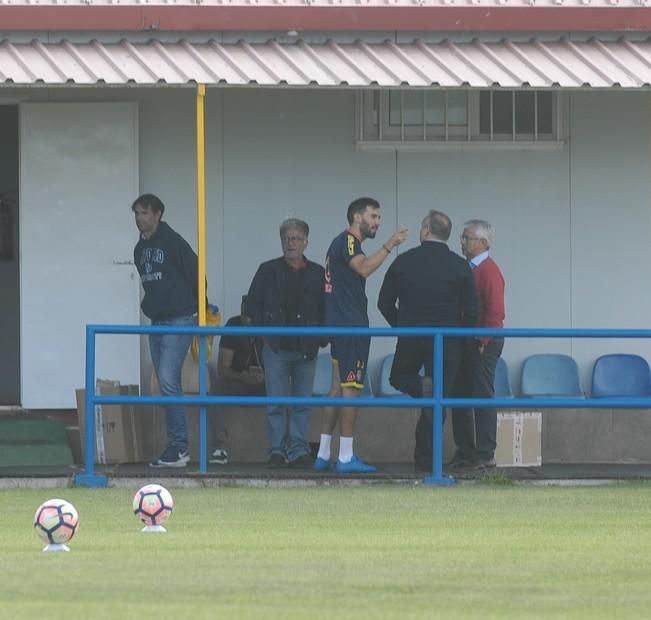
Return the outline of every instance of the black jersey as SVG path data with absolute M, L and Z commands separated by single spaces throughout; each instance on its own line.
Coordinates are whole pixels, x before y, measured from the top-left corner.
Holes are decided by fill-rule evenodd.
M 350 266 L 351 259 L 358 255 L 364 254 L 361 248 L 361 242 L 353 234 L 346 230 L 338 235 L 332 242 L 326 254 L 325 279 L 326 324 L 344 326 L 368 326 L 367 299 L 365 292 L 365 278 L 355 272 Z
M 240 372 L 247 370 L 251 367 L 262 367 L 262 357 L 263 337 L 239 336 L 226 334 L 221 336 L 219 343 L 219 349 L 229 349 L 233 351 L 233 356 L 231 365 L 231 369 L 235 371 Z M 229 318 L 224 327 L 239 327 L 243 326 L 240 315 Z

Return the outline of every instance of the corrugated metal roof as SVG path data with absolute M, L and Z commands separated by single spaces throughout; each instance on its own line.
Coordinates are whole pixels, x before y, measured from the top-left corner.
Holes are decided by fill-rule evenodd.
M 360 41 L 346 45 L 329 41 L 322 44 L 309 44 L 300 40 L 290 44 L 271 40 L 262 44 L 244 42 L 224 45 L 213 40 L 202 43 L 182 41 L 171 43 L 154 40 L 144 43 L 129 42 L 101 43 L 95 40 L 86 43 L 70 42 L 46 43 L 37 39 L 27 43 L 0 42 L 0 83 L 22 85 L 41 83 L 51 85 L 181 85 L 203 83 L 208 85 L 326 87 L 555 88 L 642 88 L 651 85 L 651 42 L 622 38 L 616 41 L 591 40 L 578 42 L 563 38 L 556 41 L 531 40 L 524 42 L 505 39 L 498 42 L 452 42 L 426 43 L 421 40 L 399 44 L 389 41 L 377 44 Z

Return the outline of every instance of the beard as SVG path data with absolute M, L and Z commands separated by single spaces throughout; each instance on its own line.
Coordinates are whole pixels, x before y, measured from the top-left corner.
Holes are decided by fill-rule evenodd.
M 376 235 L 377 229 L 372 229 L 369 225 L 362 221 L 360 225 L 360 231 L 364 237 L 365 238 L 369 238 L 373 239 Z

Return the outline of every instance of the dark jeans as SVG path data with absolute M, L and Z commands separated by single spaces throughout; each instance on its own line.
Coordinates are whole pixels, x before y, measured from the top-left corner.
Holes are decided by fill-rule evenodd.
M 459 458 L 476 461 L 493 459 L 496 445 L 497 409 L 491 408 L 456 408 L 452 410 L 453 434 Z M 469 342 L 464 348 L 459 369 L 453 390 L 453 397 L 492 398 L 494 394 L 495 369 L 504 345 L 504 338 L 497 338 L 489 341 L 482 352 L 479 351 L 479 343 L 475 340 Z
M 404 393 L 416 398 L 423 396 L 423 378 L 419 373 L 424 366 L 424 376 L 433 377 L 433 338 L 398 338 L 396 350 L 389 380 L 392 386 Z M 431 467 L 433 447 L 432 442 L 433 425 L 431 408 L 423 408 L 416 427 L 414 459 L 417 465 L 426 468 Z M 444 338 L 443 381 L 443 395 L 447 396 L 455 378 L 462 351 L 463 341 L 458 338 Z

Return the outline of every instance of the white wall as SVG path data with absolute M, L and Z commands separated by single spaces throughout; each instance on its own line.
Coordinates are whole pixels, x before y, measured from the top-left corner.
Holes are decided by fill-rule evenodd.
M 465 221 L 473 218 L 488 219 L 495 227 L 497 236 L 491 254 L 503 271 L 506 282 L 506 327 L 570 327 L 570 276 L 568 267 L 570 256 L 568 154 L 563 150 L 548 152 L 524 152 L 401 154 L 399 158 L 399 202 L 401 214 L 406 213 L 411 225 L 416 226 L 428 208 L 436 208 L 449 214 L 454 223 L 449 246 L 460 253 L 459 237 Z M 570 343 L 534 340 L 508 339 L 504 353 L 515 378 L 522 357 L 543 350 L 566 352 Z
M 218 303 L 226 317 L 239 311 L 240 298 L 260 261 L 279 255 L 278 224 L 289 215 L 306 219 L 312 228 L 307 256 L 321 261 L 330 240 L 345 227 L 345 210 L 351 198 L 368 193 L 383 203 L 383 225 L 376 240 L 365 242 L 366 252 L 374 251 L 398 223 L 409 225 L 413 234 L 406 247 L 416 244 L 419 221 L 430 207 L 448 212 L 455 223 L 450 247 L 456 250 L 463 221 L 472 217 L 488 218 L 496 225 L 497 237 L 493 253 L 507 279 L 507 327 L 646 327 L 651 298 L 649 195 L 649 94 L 578 92 L 567 96 L 570 140 L 564 149 L 548 152 L 438 153 L 367 153 L 354 149 L 354 99 L 353 92 L 237 89 L 207 90 L 207 201 L 209 297 Z M 136 100 L 140 107 L 140 190 L 158 193 L 168 206 L 167 221 L 194 244 L 196 225 L 194 90 L 190 89 L 55 90 L 46 91 L 52 100 Z M 594 358 L 610 349 L 640 351 L 651 360 L 651 348 L 645 343 L 520 341 L 510 340 L 504 353 L 517 386 L 523 357 L 538 350 L 569 352 L 577 358 L 587 380 Z M 369 279 L 367 290 L 372 324 L 383 325 L 374 305 L 386 266 Z M 374 357 L 389 350 L 389 342 L 374 345 Z M 125 205 L 124 227 L 133 226 L 129 205 Z
M 354 96 L 352 92 L 249 92 L 245 94 L 229 91 L 226 95 L 224 202 L 226 206 L 224 228 L 227 236 L 224 240 L 225 264 L 231 258 L 241 269 L 227 269 L 225 273 L 226 289 L 245 292 L 258 265 L 262 260 L 279 256 L 281 251 L 278 227 L 283 219 L 293 216 L 306 220 L 311 228 L 309 245 L 306 253 L 311 259 L 322 263 L 328 247 L 333 238 L 347 226 L 346 211 L 351 199 L 361 195 L 371 195 L 381 201 L 383 223 L 376 239 L 365 241 L 366 253 L 375 251 L 391 233 L 397 219 L 395 205 L 395 158 L 393 154 L 370 154 L 357 152 L 353 147 L 354 119 Z M 369 279 L 367 287 L 372 316 L 380 321 L 375 305 L 381 279 L 376 274 Z
M 571 281 L 571 296 L 568 304 L 572 317 L 572 327 L 648 328 L 651 303 L 651 208 L 650 159 L 651 135 L 649 97 L 646 93 L 605 93 L 599 94 L 577 93 L 572 96 L 570 113 L 572 132 L 570 147 L 571 193 L 570 221 L 572 240 L 570 267 Z M 636 352 L 651 360 L 651 341 L 584 341 L 573 342 L 573 354 L 588 376 L 592 361 L 599 354 L 619 351 Z

